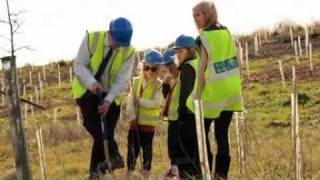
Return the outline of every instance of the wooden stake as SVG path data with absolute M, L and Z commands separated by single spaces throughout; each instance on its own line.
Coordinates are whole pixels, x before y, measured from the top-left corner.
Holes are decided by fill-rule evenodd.
M 294 65 L 292 68 L 292 74 L 293 88 L 291 96 L 292 114 L 292 133 L 293 145 L 294 163 L 294 167 L 295 175 L 294 173 L 295 180 L 300 180 L 301 178 L 301 170 L 302 164 L 301 147 L 300 143 L 299 126 L 299 122 L 298 103 L 298 97 L 296 83 L 296 73 Z
M 40 99 L 42 102 L 43 98 L 43 83 L 44 82 L 40 81 L 40 87 L 39 85 L 40 91 Z
M 42 69 L 43 73 L 43 79 L 45 82 L 46 78 L 46 71 L 45 66 L 44 64 Z
M 29 70 L 29 83 L 31 87 L 32 85 L 32 71 Z
M 69 73 L 70 83 L 72 84 L 73 79 L 73 75 L 72 66 L 70 66 L 69 69 Z
M 34 113 L 34 109 L 33 106 L 29 106 L 31 107 L 31 112 L 33 120 L 35 117 Z M 29 97 L 31 102 L 33 102 L 33 98 L 31 94 Z
M 38 82 L 40 86 L 40 82 L 42 81 L 41 77 L 41 73 L 39 71 L 38 74 Z
M 297 43 L 298 42 L 294 41 L 294 45 L 295 59 L 297 64 L 300 64 L 299 59 L 297 47 Z
M 26 94 L 26 86 L 25 79 L 22 80 L 23 86 L 23 96 L 27 95 Z
M 287 87 L 286 86 L 284 73 L 282 65 L 282 61 L 280 60 L 278 60 L 279 68 L 281 77 L 282 83 L 283 88 Z
M 305 53 L 306 57 L 308 57 L 308 51 L 309 53 L 308 49 L 309 41 L 309 37 L 308 26 L 306 26 L 305 29 L 305 51 L 306 55 Z
M 3 93 L 1 96 L 2 101 L 1 99 L 1 105 L 4 106 L 5 106 L 5 97 Z M 4 88 L 2 88 L 2 91 L 4 91 Z
M 26 103 L 24 103 L 24 115 L 25 125 L 27 125 L 28 111 L 28 104 Z
M 196 126 L 198 145 L 199 151 L 199 155 L 201 170 L 203 177 L 206 180 L 211 180 L 211 174 L 209 169 L 207 153 L 206 141 L 204 125 L 203 110 L 203 108 L 202 101 L 197 99 L 193 102 L 195 103 Z
M 314 69 L 313 68 L 312 55 L 313 57 L 312 49 L 312 45 L 310 42 L 309 47 L 309 60 L 310 64 L 309 62 L 310 66 L 310 71 L 312 72 Z
M 299 35 L 298 38 L 298 43 L 299 55 L 301 58 L 302 54 L 302 50 L 301 43 L 301 39 Z
M 38 87 L 36 86 L 34 86 L 35 90 L 36 98 L 36 103 L 39 104 L 39 96 Z
M 239 55 L 239 57 L 241 65 L 243 65 L 243 48 L 241 47 L 241 43 L 239 43 L 238 51 Z
M 292 47 L 294 47 L 294 43 L 293 36 L 292 27 L 290 27 L 290 33 L 291 43 Z
M 60 65 L 58 63 L 58 79 L 59 89 L 61 86 L 61 76 L 60 69 Z
M 244 168 L 245 166 L 244 157 L 243 140 L 241 124 L 240 119 L 242 118 L 239 118 L 239 113 L 237 112 L 235 112 L 236 122 L 236 132 L 238 147 L 238 162 L 241 175 L 242 173 L 243 175 L 245 171 Z
M 255 56 L 256 56 L 260 55 L 258 54 L 259 48 L 259 44 L 257 34 L 255 34 L 254 39 L 254 44 Z
M 256 33 L 258 34 L 258 40 L 259 48 L 263 47 L 262 46 L 261 39 L 260 32 Z
M 41 174 L 41 178 L 42 180 L 46 180 L 47 178 L 47 173 L 45 159 L 44 147 L 43 142 L 42 134 L 42 130 L 41 128 L 37 130 L 36 135 L 38 144 L 39 156 L 40 160 Z
M 250 78 L 250 71 L 249 67 L 248 52 L 248 44 L 246 41 L 245 48 L 246 48 L 246 52 L 244 53 L 246 53 L 246 57 L 245 62 L 246 60 L 246 65 L 247 77 Z

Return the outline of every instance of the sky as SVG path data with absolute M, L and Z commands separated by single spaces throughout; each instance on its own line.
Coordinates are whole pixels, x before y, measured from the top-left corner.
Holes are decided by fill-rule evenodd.
M 131 21 L 134 29 L 132 43 L 138 50 L 158 46 L 165 46 L 175 40 L 179 35 L 184 34 L 196 37 L 197 33 L 192 16 L 192 7 L 200 0 L 9 0 L 12 12 L 17 12 L 21 10 L 27 11 L 19 17 L 24 23 L 19 32 L 15 37 L 16 47 L 25 46 L 30 46 L 33 50 L 20 50 L 16 52 L 18 67 L 27 63 L 36 65 L 45 64 L 49 62 L 65 59 L 70 60 L 76 56 L 81 41 L 86 31 L 107 30 L 110 21 L 118 17 L 126 17 Z M 304 25 L 320 19 L 320 0 L 213 0 L 218 10 L 219 21 L 230 29 L 233 34 L 247 34 L 259 28 L 271 28 L 277 23 L 283 20 L 288 19 Z M 0 19 L 7 19 L 6 12 L 5 0 L 0 0 Z M 8 37 L 9 33 L 7 24 L 0 24 L 0 34 Z M 10 47 L 8 41 L 0 36 L 0 47 L 8 49 Z M 0 58 L 10 54 L 0 49 Z

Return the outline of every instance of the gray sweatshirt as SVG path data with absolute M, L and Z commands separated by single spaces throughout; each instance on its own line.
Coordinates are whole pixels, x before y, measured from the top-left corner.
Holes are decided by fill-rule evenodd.
M 125 90 L 129 83 L 132 72 L 134 62 L 135 58 L 135 53 L 130 57 L 128 61 L 124 62 L 121 67 L 119 72 L 116 77 L 116 80 L 112 87 L 109 87 L 109 84 L 106 82 L 109 82 L 109 71 L 111 70 L 111 66 L 113 62 L 115 54 L 116 54 L 117 50 L 114 50 L 105 70 L 101 77 L 101 83 L 104 92 L 107 92 L 107 97 L 106 95 L 105 100 L 111 102 Z M 88 35 L 87 32 L 83 39 L 74 62 L 74 71 L 76 76 L 79 77 L 80 81 L 88 88 L 96 82 L 94 76 L 89 69 L 90 55 L 88 44 Z M 105 43 L 104 55 L 105 57 L 111 47 L 110 46 L 107 38 L 105 38 Z

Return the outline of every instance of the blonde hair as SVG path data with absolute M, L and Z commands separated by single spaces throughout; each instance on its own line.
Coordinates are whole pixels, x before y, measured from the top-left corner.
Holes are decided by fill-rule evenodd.
M 218 23 L 218 18 L 217 11 L 215 5 L 212 1 L 203 1 L 197 4 L 193 7 L 193 12 L 199 12 L 203 14 L 204 16 L 205 22 L 206 20 L 205 27 L 201 27 L 201 29 L 204 29 L 212 25 L 217 25 Z

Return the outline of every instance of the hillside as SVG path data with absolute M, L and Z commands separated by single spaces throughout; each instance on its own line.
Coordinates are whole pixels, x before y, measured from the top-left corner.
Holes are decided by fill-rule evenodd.
M 320 125 L 320 34 L 320 26 L 314 26 L 313 33 L 309 36 L 313 47 L 313 72 L 310 71 L 309 58 L 305 57 L 304 38 L 301 39 L 303 56 L 299 58 L 300 63 L 296 64 L 293 48 L 287 30 L 277 33 L 270 33 L 267 39 L 261 38 L 261 47 L 259 51 L 259 56 L 254 56 L 253 35 L 240 37 L 242 48 L 247 40 L 249 47 L 249 57 L 250 77 L 248 77 L 245 62 L 242 66 L 243 96 L 246 111 L 241 115 L 245 120 L 240 120 L 245 152 L 245 170 L 241 174 L 238 159 L 238 146 L 235 121 L 233 121 L 230 130 L 231 152 L 233 157 L 230 174 L 230 179 L 288 179 L 293 176 L 293 160 L 291 136 L 291 113 L 290 94 L 292 90 L 292 65 L 296 65 L 297 85 L 299 96 L 299 109 L 303 162 L 302 171 L 304 179 L 320 179 L 320 135 L 319 131 Z M 46 75 L 46 80 L 43 80 L 43 66 L 25 66 L 18 69 L 20 92 L 24 92 L 21 84 L 26 83 L 26 93 L 23 97 L 36 99 L 35 86 L 39 87 L 39 72 L 43 83 L 43 99 L 39 98 L 39 103 L 47 108 L 45 111 L 34 109 L 34 117 L 29 105 L 27 111 L 27 116 L 25 123 L 29 154 L 34 179 L 40 179 L 41 175 L 36 134 L 38 128 L 43 129 L 43 137 L 48 179 L 87 179 L 92 140 L 77 119 L 77 107 L 72 96 L 69 71 L 72 63 L 67 61 L 62 61 L 45 65 Z M 10 133 L 7 115 L 7 107 L 0 102 L 0 180 L 14 179 L 14 158 L 10 138 Z M 157 131 L 154 143 L 154 155 L 152 179 L 161 179 L 169 164 L 167 154 L 166 138 L 167 122 L 162 122 Z M 117 140 L 120 144 L 121 153 L 126 160 L 126 152 L 128 123 L 124 112 L 116 131 Z M 278 63 L 278 59 L 282 60 L 286 83 L 286 87 L 282 86 Z M 125 179 L 126 169 L 115 172 L 115 179 Z M 303 31 L 298 29 L 293 31 L 295 40 L 299 34 L 304 37 Z M 58 84 L 58 68 L 61 73 L 61 85 Z M 29 71 L 32 71 L 32 87 L 29 78 Z M 25 112 L 25 105 L 22 103 L 22 111 Z M 212 146 L 215 151 L 214 140 Z M 139 179 L 138 172 L 135 177 Z

